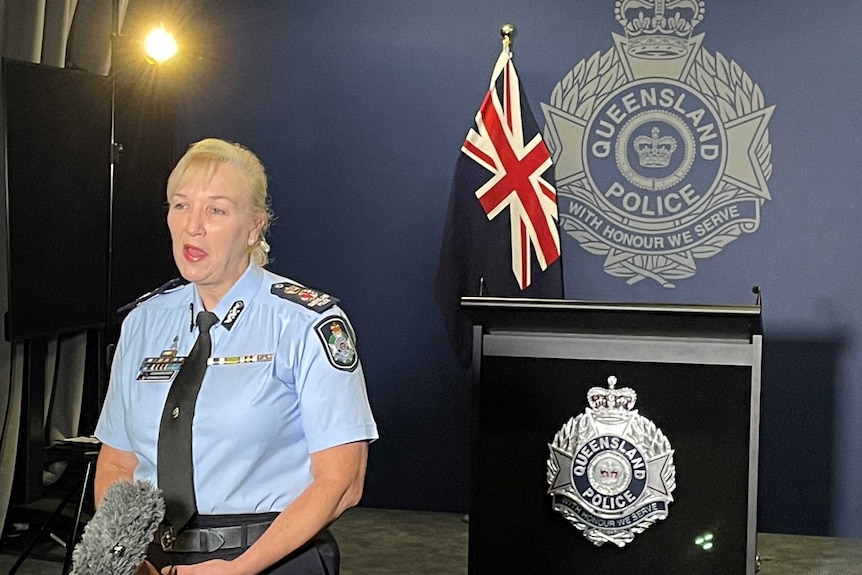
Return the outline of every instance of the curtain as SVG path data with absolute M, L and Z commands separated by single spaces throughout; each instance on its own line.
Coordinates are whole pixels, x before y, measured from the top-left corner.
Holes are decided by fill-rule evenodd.
M 109 72 L 113 10 L 116 5 L 121 23 L 130 0 L 0 0 L 0 47 L 3 57 L 58 67 L 73 67 L 104 75 Z M 78 434 L 84 383 L 86 333 L 63 334 L 50 342 L 45 367 L 45 438 L 48 443 Z M 21 420 L 21 404 L 23 388 L 23 344 L 6 342 L 5 324 L 0 320 L 0 528 L 5 524 L 11 492 Z M 0 316 L 8 310 L 7 300 L 6 203 L 4 198 L 0 205 Z M 45 482 L 54 481 L 63 468 L 54 466 L 46 473 Z M 5 162 L 0 161 L 0 183 L 5 190 Z M 0 159 L 5 157 L 4 143 L 0 137 Z

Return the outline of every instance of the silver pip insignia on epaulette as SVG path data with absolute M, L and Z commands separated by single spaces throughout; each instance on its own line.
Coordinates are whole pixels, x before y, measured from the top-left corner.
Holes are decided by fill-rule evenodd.
M 304 306 L 319 313 L 329 309 L 335 305 L 339 300 L 325 293 L 317 291 L 295 283 L 289 282 L 279 282 L 271 285 L 271 294 Z

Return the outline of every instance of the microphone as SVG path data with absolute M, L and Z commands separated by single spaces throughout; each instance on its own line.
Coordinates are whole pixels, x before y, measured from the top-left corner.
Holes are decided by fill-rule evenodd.
M 99 508 L 85 527 L 81 540 L 73 550 L 71 575 L 133 575 L 145 557 L 147 547 L 164 517 L 164 502 L 161 492 L 145 481 L 119 481 L 109 487 Z

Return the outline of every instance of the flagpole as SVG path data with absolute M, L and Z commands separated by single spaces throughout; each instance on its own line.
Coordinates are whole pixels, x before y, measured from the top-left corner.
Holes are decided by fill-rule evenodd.
M 507 54 L 511 55 L 511 47 L 512 41 L 516 31 L 514 25 L 507 23 L 502 26 L 500 32 L 502 37 L 503 49 Z
M 503 51 L 508 57 L 510 60 L 512 57 L 512 52 L 511 48 L 516 29 L 514 25 L 510 23 L 506 23 L 501 26 L 500 33 L 502 37 Z M 565 285 L 563 271 L 563 264 L 562 253 L 559 254 L 559 263 L 561 279 L 563 283 L 561 297 L 565 299 Z M 484 276 L 480 278 L 479 296 L 485 295 Z M 492 90 L 493 88 L 493 80 L 496 76 L 496 71 L 495 74 L 492 78 Z M 758 301 L 760 296 L 758 294 Z

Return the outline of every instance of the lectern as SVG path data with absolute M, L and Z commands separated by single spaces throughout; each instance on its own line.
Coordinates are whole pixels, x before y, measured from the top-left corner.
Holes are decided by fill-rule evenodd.
M 470 575 L 494 573 L 686 575 L 755 574 L 758 441 L 762 335 L 761 306 L 662 305 L 489 298 L 462 298 L 462 307 L 474 323 L 469 546 Z

